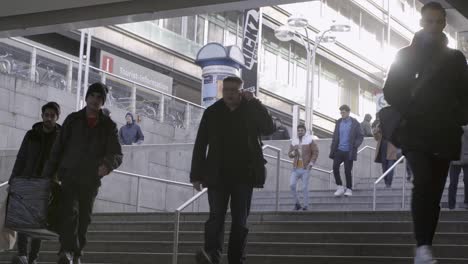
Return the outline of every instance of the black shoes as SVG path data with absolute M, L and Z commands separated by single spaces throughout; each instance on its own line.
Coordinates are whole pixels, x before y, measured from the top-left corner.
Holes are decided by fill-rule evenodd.
M 72 264 L 74 263 L 73 258 L 73 254 L 70 252 L 61 252 L 59 255 L 59 259 L 57 263 L 58 264 Z
M 28 264 L 28 258 L 25 256 L 17 256 L 13 257 L 13 258 L 11 263 L 14 264 Z
M 295 204 L 294 208 L 292 209 L 296 211 L 303 209 L 302 208 L 300 204 Z

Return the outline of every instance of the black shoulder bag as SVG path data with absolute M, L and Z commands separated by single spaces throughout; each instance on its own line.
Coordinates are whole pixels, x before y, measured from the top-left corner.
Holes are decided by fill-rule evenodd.
M 408 110 L 402 113 L 398 111 L 395 107 L 391 106 L 383 107 L 379 112 L 380 126 L 383 138 L 390 142 L 398 148 L 401 148 L 401 143 L 399 137 L 399 131 L 400 126 L 406 115 Z M 412 104 L 423 86 L 427 84 L 428 80 L 442 68 L 444 60 L 444 55 L 448 55 L 449 49 L 445 48 L 420 72 L 420 77 L 414 86 L 411 90 L 411 97 L 409 101 L 408 105 Z

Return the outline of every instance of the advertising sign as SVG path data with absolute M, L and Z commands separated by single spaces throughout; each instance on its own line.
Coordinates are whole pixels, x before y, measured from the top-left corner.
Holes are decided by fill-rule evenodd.
M 166 93 L 172 94 L 172 90 L 173 80 L 171 77 L 142 66 L 107 52 L 101 50 L 101 69 L 136 82 Z
M 262 16 L 260 8 L 250 9 L 245 11 L 244 18 L 244 32 L 242 46 L 242 51 L 244 56 L 245 62 L 245 69 L 242 70 L 242 77 L 244 81 L 244 88 L 255 91 L 256 94 L 258 90 L 258 65 L 257 61 L 258 57 L 258 51 L 261 40 L 261 20 Z

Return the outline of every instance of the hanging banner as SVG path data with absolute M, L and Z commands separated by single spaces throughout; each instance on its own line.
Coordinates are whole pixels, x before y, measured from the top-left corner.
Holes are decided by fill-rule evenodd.
M 242 78 L 244 82 L 244 88 L 257 94 L 258 90 L 258 54 L 259 46 L 261 42 L 261 22 L 262 14 L 260 8 L 245 10 L 244 17 L 244 30 L 242 46 L 242 51 L 244 56 L 245 62 L 245 69 L 242 70 Z

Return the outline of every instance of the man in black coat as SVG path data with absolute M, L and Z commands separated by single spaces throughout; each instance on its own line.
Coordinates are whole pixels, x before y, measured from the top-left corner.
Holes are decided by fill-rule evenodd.
M 244 263 L 245 259 L 244 253 L 248 230 L 246 224 L 249 213 L 253 189 L 255 187 L 262 188 L 265 181 L 265 161 L 263 155 L 260 138 L 261 135 L 270 134 L 274 131 L 274 126 L 271 118 L 266 108 L 249 92 L 239 92 L 243 82 L 239 77 L 227 77 L 223 82 L 223 98 L 205 110 L 201 120 L 193 152 L 190 179 L 195 189 L 200 191 L 202 186 L 207 187 L 210 212 L 209 218 L 205 225 L 205 246 L 197 255 L 197 263 L 220 263 L 223 241 L 225 216 L 229 200 L 231 209 L 232 221 L 228 252 L 229 264 L 239 264 Z
M 94 82 L 88 89 L 86 96 L 86 107 L 79 111 L 71 114 L 64 121 L 60 135 L 55 142 L 49 159 L 43 173 L 43 177 L 50 177 L 57 173 L 62 186 L 62 193 L 60 199 L 60 219 L 62 220 L 60 230 L 60 239 L 61 249 L 58 264 L 79 264 L 83 249 L 86 243 L 86 237 L 87 229 L 91 221 L 92 208 L 101 183 L 102 178 L 121 165 L 123 156 L 117 130 L 116 125 L 108 116 L 104 115 L 101 109 L 105 102 L 108 89 L 104 84 Z
M 12 172 L 9 183 L 15 178 L 40 178 L 45 164 L 49 157 L 52 146 L 60 129 L 60 125 L 56 124 L 60 114 L 60 106 L 54 102 L 50 102 L 42 106 L 42 112 L 41 117 L 43 121 L 33 125 L 32 129 L 27 132 L 20 147 Z M 17 243 L 18 255 L 14 257 L 12 263 L 25 264 L 35 264 L 40 250 L 41 243 L 41 239 L 31 239 L 30 251 L 28 256 L 28 236 L 22 233 L 18 233 Z
M 446 22 L 446 12 L 440 4 L 431 2 L 423 6 L 421 24 L 423 29 L 416 34 L 411 45 L 399 51 L 394 62 L 389 71 L 387 80 L 384 87 L 384 93 L 386 101 L 402 114 L 402 121 L 398 130 L 398 137 L 401 143 L 403 152 L 407 158 L 414 174 L 412 200 L 412 211 L 415 236 L 417 244 L 414 264 L 429 264 L 436 263 L 432 255 L 431 247 L 440 212 L 440 202 L 448 172 L 450 161 L 459 159 L 460 154 L 462 130 L 461 126 L 466 124 L 468 97 L 467 66 L 465 57 L 460 51 L 447 48 L 447 39 L 443 32 Z
M 342 105 L 339 109 L 342 117 L 336 123 L 332 141 L 329 158 L 333 159 L 333 171 L 337 188 L 336 192 L 333 194 L 336 196 L 352 196 L 352 174 L 353 162 L 357 160 L 357 155 L 358 147 L 363 143 L 363 133 L 359 122 L 350 116 L 350 107 L 346 105 Z M 343 162 L 344 164 L 346 183 L 346 187 L 343 186 L 340 174 L 340 167 Z

